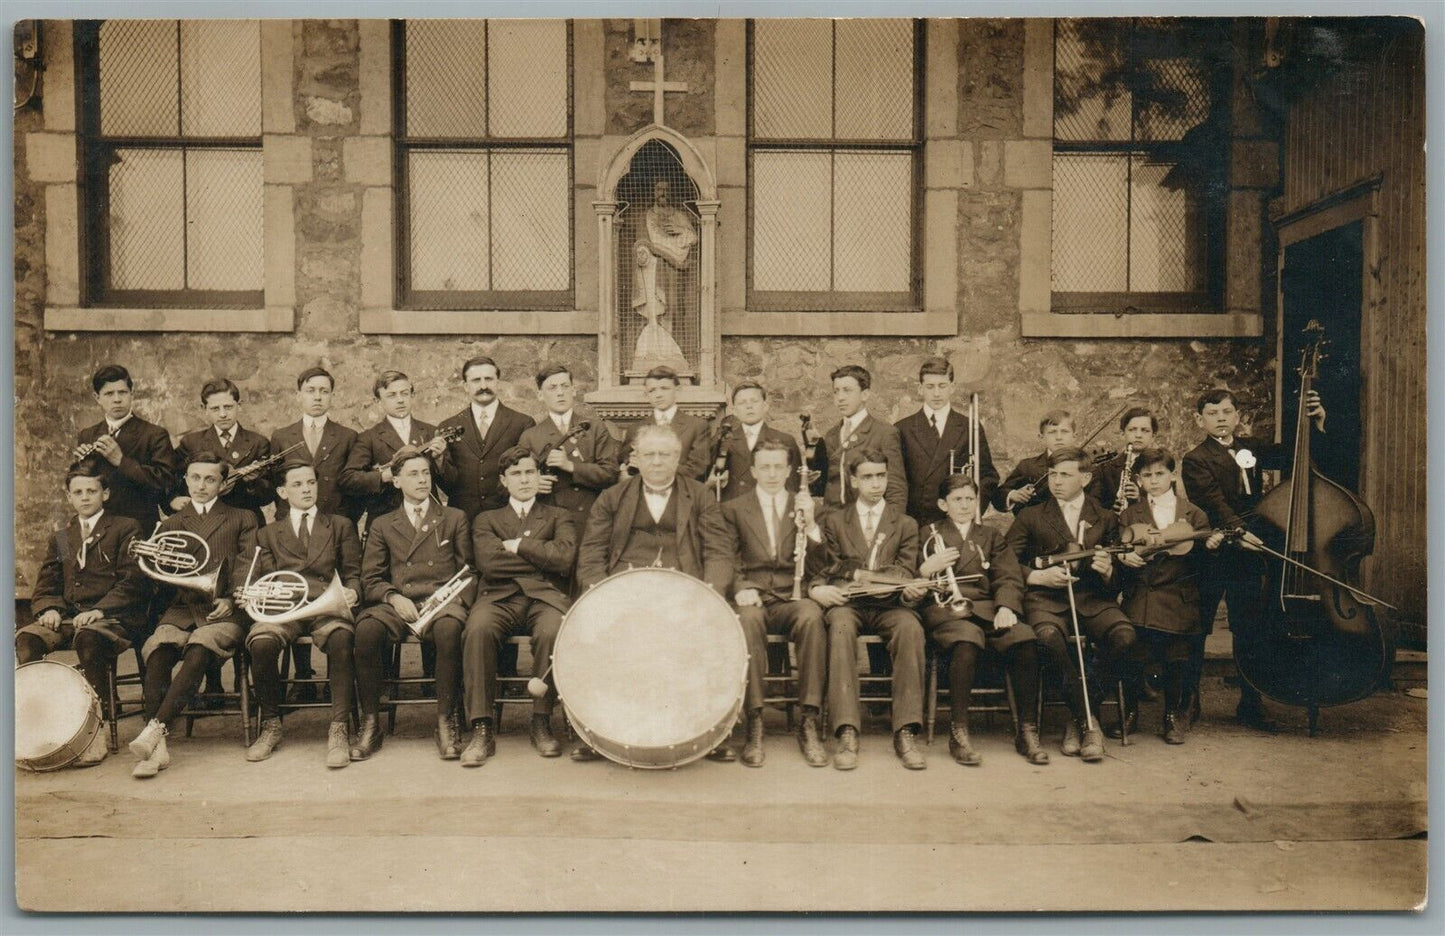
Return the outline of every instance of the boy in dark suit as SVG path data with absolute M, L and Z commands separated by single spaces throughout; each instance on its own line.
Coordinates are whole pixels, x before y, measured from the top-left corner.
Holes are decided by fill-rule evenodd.
M 827 641 L 822 609 L 811 598 L 792 599 L 797 554 L 799 514 L 805 536 L 804 561 L 811 560 L 816 573 L 823 560 L 822 534 L 814 519 L 814 500 L 805 492 L 794 496 L 784 484 L 791 477 L 796 478 L 795 459 L 796 447 L 789 441 L 762 438 L 750 454 L 749 471 L 757 483 L 750 493 L 723 502 L 719 509 L 706 511 L 703 519 L 714 527 L 713 537 L 724 544 L 736 574 L 727 592 L 732 598 L 748 643 L 749 663 L 744 707 L 747 723 L 747 740 L 741 758 L 745 766 L 760 767 L 764 762 L 762 714 L 767 663 L 767 633 L 785 633 L 796 647 L 799 701 L 802 711 L 797 738 L 806 763 L 817 768 L 829 761 L 819 733 L 827 663 Z
M 309 461 L 317 471 L 318 494 L 317 507 L 320 512 L 345 516 L 355 523 L 360 520 L 364 505 L 341 490 L 340 479 L 358 437 L 355 430 L 328 419 L 334 390 L 334 377 L 322 367 L 313 367 L 302 372 L 297 379 L 297 396 L 302 419 L 274 431 L 271 440 L 271 451 L 284 451 L 299 442 L 304 444 L 287 457 L 288 461 Z M 278 513 L 283 511 L 287 504 L 278 498 L 275 502 Z
M 524 431 L 517 443 L 541 460 L 538 492 L 544 502 L 570 511 L 579 527 L 586 521 L 587 514 L 599 493 L 616 483 L 619 475 L 618 444 L 603 420 L 594 416 L 585 418 L 574 409 L 575 395 L 571 375 L 563 364 L 553 363 L 543 367 L 536 376 L 539 396 L 548 412 L 534 426 Z M 571 437 L 565 446 L 559 443 L 577 429 L 584 420 L 591 425 Z
M 315 469 L 308 463 L 286 465 L 278 494 L 288 503 L 288 510 L 259 533 L 253 571 L 255 579 L 280 570 L 299 573 L 307 585 L 302 601 L 309 604 L 319 598 L 336 577 L 341 580 L 345 612 L 332 611 L 285 622 L 256 621 L 252 626 L 245 645 L 252 659 L 260 717 L 259 736 L 246 753 L 248 762 L 267 759 L 283 739 L 280 711 L 282 691 L 279 663 L 281 654 L 301 636 L 307 636 L 327 654 L 331 701 L 326 763 L 329 768 L 343 768 L 350 763 L 349 728 L 352 708 L 354 668 L 354 627 L 350 610 L 356 605 L 360 592 L 361 545 L 354 527 L 346 517 L 319 513 L 316 506 L 317 488 Z
M 851 467 L 859 452 L 870 450 L 881 452 L 887 460 L 887 486 L 884 501 L 904 512 L 907 505 L 908 489 L 898 431 L 895 427 L 871 416 L 866 407 L 871 391 L 871 375 L 865 368 L 855 365 L 844 365 L 831 373 L 834 400 L 843 419 L 824 435 L 821 446 L 815 447 L 814 462 L 808 467 L 821 473 L 817 483 L 822 487 L 821 492 L 815 488 L 813 493 L 822 495 L 829 509 L 851 503 L 857 495 L 850 485 Z
M 400 507 L 402 496 L 392 483 L 391 465 L 396 452 L 408 445 L 423 449 L 436 460 L 445 459 L 446 443 L 437 436 L 437 427 L 412 417 L 414 390 L 410 377 L 400 371 L 388 370 L 378 376 L 373 385 L 373 393 L 385 414 L 382 420 L 359 434 L 338 481 L 342 492 L 360 500 L 368 522 Z
M 1196 423 L 1207 437 L 1183 457 L 1181 473 L 1190 500 L 1204 510 L 1214 528 L 1230 530 L 1246 527 L 1245 518 L 1255 509 L 1262 495 L 1262 470 L 1284 468 L 1289 455 L 1285 448 L 1262 440 L 1236 438 L 1239 415 L 1232 392 L 1218 387 L 1202 393 L 1196 404 Z M 1249 533 L 1240 544 L 1246 548 L 1217 552 L 1200 588 L 1202 634 L 1195 639 L 1191 655 L 1191 683 L 1190 722 L 1199 718 L 1198 682 L 1203 666 L 1205 640 L 1212 629 L 1221 601 L 1227 602 L 1231 633 L 1235 642 L 1248 641 L 1254 636 L 1250 626 L 1257 617 L 1264 569 L 1260 554 L 1247 548 L 1253 535 Z M 1267 732 L 1277 727 L 1268 716 L 1258 690 L 1242 679 L 1236 718 L 1243 725 Z M 1317 393 L 1312 392 L 1306 402 L 1308 416 L 1313 419 L 1316 430 L 1323 433 L 1326 413 Z
M 209 427 L 193 431 L 182 436 L 176 449 L 178 462 L 184 463 L 197 451 L 216 451 L 226 460 L 229 467 L 228 477 L 222 488 L 221 501 L 229 506 L 252 512 L 259 526 L 264 523 L 261 507 L 271 501 L 271 479 L 268 474 L 241 481 L 236 476 L 237 470 L 267 457 L 270 453 L 270 443 L 263 435 L 241 427 L 238 422 L 240 389 L 229 379 L 210 380 L 202 387 L 200 395 Z M 170 509 L 177 510 L 188 501 L 183 482 L 170 503 Z
M 1141 495 L 1137 480 L 1132 483 L 1121 483 L 1125 469 L 1138 473 L 1138 455 L 1145 449 L 1154 447 L 1159 420 L 1146 407 L 1130 407 L 1119 418 L 1119 426 L 1125 447 L 1118 455 L 1095 467 L 1088 494 L 1100 503 L 1119 514 L 1128 506 L 1139 501 Z
M 428 598 L 472 562 L 471 536 L 466 517 L 459 509 L 443 506 L 431 495 L 433 468 L 430 456 L 416 448 L 404 447 L 395 458 L 392 483 L 404 494 L 402 508 L 378 518 L 368 532 L 362 556 L 361 585 L 368 607 L 356 621 L 355 650 L 361 725 L 350 755 L 352 761 L 367 759 L 381 747 L 383 738 L 379 717 L 383 672 L 393 644 L 405 640 Z M 436 741 L 440 758 L 451 761 L 461 756 L 456 711 L 462 684 L 461 651 L 462 628 L 476 590 L 474 569 L 463 576 L 474 582 L 442 608 L 420 634 L 420 641 L 435 646 L 437 715 Z
M 184 468 L 189 502 L 160 524 L 157 534 L 183 530 L 205 540 L 209 558 L 198 574 L 215 576 L 215 591 L 173 586 L 158 591 L 156 603 L 162 610 L 158 624 L 143 645 L 144 671 L 144 700 L 147 724 L 129 747 L 138 760 L 132 776 L 150 778 L 170 764 L 165 741 L 172 721 L 185 709 L 208 669 L 232 657 L 240 648 L 246 621 L 230 597 L 237 578 L 236 563 L 254 549 L 258 532 L 252 512 L 231 508 L 217 499 L 229 467 L 223 456 L 213 452 L 196 452 Z M 178 662 L 181 668 L 171 677 Z
M 177 474 L 176 454 L 166 430 L 135 415 L 133 411 L 133 382 L 126 368 L 112 364 L 97 369 L 91 380 L 94 395 L 104 417 L 102 421 L 78 432 L 78 446 L 93 446 L 92 454 L 105 463 L 111 495 L 106 508 L 110 513 L 135 519 L 143 537 L 154 529 Z M 83 457 L 78 449 L 74 456 L 79 460 Z
M 134 519 L 106 513 L 105 507 L 109 494 L 105 472 L 91 458 L 71 466 L 66 475 L 66 495 L 77 515 L 62 529 L 53 533 L 50 551 L 40 569 L 30 603 L 33 621 L 17 631 L 15 641 L 18 665 L 42 659 L 52 651 L 74 648 L 82 671 L 100 699 L 106 698 L 108 669 L 112 662 L 144 634 L 150 585 L 127 550 L 139 534 Z M 87 767 L 100 762 L 108 754 L 103 731 L 74 764 Z
M 885 640 L 892 663 L 893 682 L 891 710 L 895 752 L 907 769 L 925 769 L 926 761 L 915 740 L 922 723 L 925 652 L 924 636 L 917 612 L 899 602 L 916 602 L 927 592 L 914 586 L 897 595 L 849 598 L 842 586 L 872 580 L 875 573 L 895 580 L 915 577 L 919 544 L 917 523 L 897 506 L 883 500 L 891 479 L 887 453 L 867 446 L 853 452 L 849 461 L 850 489 L 856 493 L 856 502 L 828 513 L 822 522 L 827 564 L 814 578 L 808 595 L 825 609 L 829 654 L 828 709 L 838 742 L 833 765 L 840 770 L 854 769 L 857 763 L 861 719 L 857 657 L 858 634 L 877 634 Z
M 936 491 L 938 506 L 947 516 L 920 529 L 920 536 L 926 544 L 931 538 L 936 548 L 920 565 L 919 574 L 930 578 L 951 567 L 960 596 L 972 603 L 968 613 L 963 615 L 949 605 L 952 595 L 945 593 L 927 602 L 922 612 L 923 628 L 947 660 L 951 695 L 951 719 L 950 752 L 956 762 L 971 767 L 981 763 L 981 758 L 971 747 L 968 731 L 969 703 L 979 654 L 986 649 L 1003 656 L 1018 712 L 1016 750 L 1033 764 L 1048 764 L 1048 754 L 1042 750 L 1033 700 L 1037 697 L 1039 670 L 1035 632 L 1018 617 L 1022 612 L 1023 578 L 1019 563 L 1000 532 L 974 520 L 979 495 L 970 475 L 956 474 L 945 479 Z M 962 580 L 973 575 L 983 576 L 975 581 Z
M 1056 451 L 1074 445 L 1074 419 L 1066 410 L 1052 410 L 1042 417 L 1039 426 L 1039 434 L 1045 450 L 1038 455 L 1026 457 L 1017 464 L 1006 479 L 994 492 L 993 503 L 998 511 L 1011 511 L 1016 515 L 1025 507 L 1045 503 L 1050 495 L 1048 486 L 1039 482 L 1048 476 L 1051 456 Z
M 472 548 L 483 578 L 466 623 L 463 648 L 466 714 L 474 733 L 462 758 L 463 766 L 480 766 L 494 753 L 493 718 L 498 659 L 503 644 L 511 635 L 531 635 L 532 676 L 541 679 L 550 667 L 553 643 L 569 605 L 570 578 L 576 555 L 578 533 L 572 512 L 537 500 L 539 471 L 533 454 L 523 446 L 515 446 L 502 453 L 499 464 L 509 504 L 480 514 L 473 523 Z M 559 756 L 562 748 L 551 732 L 550 719 L 557 696 L 549 681 L 546 695 L 534 701 L 530 733 L 532 745 L 543 758 Z
M 766 424 L 767 394 L 762 385 L 755 380 L 744 380 L 735 386 L 732 393 L 733 414 L 724 419 L 716 444 L 721 442 L 723 433 L 727 434 L 728 444 L 717 454 L 720 460 L 725 459 L 725 467 L 718 473 L 715 464 L 705 483 L 714 492 L 721 490 L 720 501 L 728 501 L 752 492 L 757 484 L 752 468 L 754 453 L 762 441 L 769 440 L 782 445 L 788 453 L 789 472 L 784 480 L 787 491 L 797 492 L 800 482 L 797 470 L 800 460 L 797 443 L 791 436 Z
M 1184 744 L 1183 711 L 1188 690 L 1190 647 L 1201 632 L 1199 586 L 1204 569 L 1203 550 L 1192 550 L 1181 557 L 1160 552 L 1147 559 L 1134 552 L 1120 554 L 1123 611 L 1140 633 L 1135 658 L 1141 667 L 1152 661 L 1165 666 L 1163 731 L 1166 743 Z M 1180 519 L 1198 533 L 1212 529 L 1204 512 L 1174 492 L 1175 459 L 1166 449 L 1150 447 L 1138 455 L 1135 471 L 1144 496 L 1121 512 L 1120 525 L 1144 524 L 1162 531 Z M 1126 717 L 1132 721 L 1138 714 L 1132 686 L 1126 686 Z M 1203 542 L 1206 549 L 1215 550 L 1223 541 L 1223 532 L 1216 533 Z
M 931 357 L 924 361 L 918 374 L 923 406 L 920 411 L 897 422 L 908 487 L 908 511 L 921 525 L 943 519 L 946 515 L 940 511 L 938 494 L 941 484 L 948 480 L 951 454 L 954 473 L 969 474 L 970 430 L 967 416 L 955 410 L 951 404 L 954 385 L 954 370 L 947 358 Z M 978 434 L 979 484 L 980 488 L 978 501 L 980 512 L 991 502 L 999 480 L 984 429 L 980 423 Z
M 448 457 L 442 464 L 442 487 L 449 495 L 449 504 L 463 510 L 469 519 L 506 503 L 506 494 L 499 484 L 499 459 L 501 454 L 517 444 L 524 432 L 535 425 L 535 419 L 500 404 L 496 392 L 500 379 L 499 367 L 490 357 L 476 356 L 462 364 L 462 377 L 466 392 L 471 401 L 468 408 L 442 422 L 441 428 L 457 427 L 463 430 L 462 437 L 448 446 Z
M 1101 730 L 1087 728 L 1086 710 L 1098 711 L 1093 699 L 1085 701 L 1076 653 L 1068 646 L 1073 633 L 1067 583 L 1072 573 L 1079 631 L 1095 648 L 1102 676 L 1129 677 L 1124 668 L 1137 635 L 1114 598 L 1118 594 L 1112 557 L 1098 546 L 1116 539 L 1118 518 L 1084 493 L 1090 477 L 1084 452 L 1074 446 L 1055 450 L 1049 459 L 1049 501 L 1021 509 L 1007 535 L 1008 544 L 1025 572 L 1024 616 L 1061 680 L 1072 717 L 1068 720 L 1061 746 L 1062 753 L 1095 762 L 1103 759 L 1103 736 Z M 1096 550 L 1086 566 L 1080 559 L 1072 570 L 1059 566 L 1034 568 L 1034 560 L 1082 548 Z M 1100 685 L 1090 685 L 1091 695 L 1100 697 Z
M 646 424 L 669 427 L 678 438 L 682 448 L 677 471 L 680 476 L 693 480 L 702 480 L 707 474 L 709 449 L 708 426 L 704 420 L 680 410 L 676 401 L 680 380 L 676 372 L 668 366 L 658 366 L 651 369 L 644 378 L 644 390 L 653 410 L 641 424 L 630 427 L 622 447 L 621 462 L 634 470 L 641 469 L 632 457 L 638 430 Z

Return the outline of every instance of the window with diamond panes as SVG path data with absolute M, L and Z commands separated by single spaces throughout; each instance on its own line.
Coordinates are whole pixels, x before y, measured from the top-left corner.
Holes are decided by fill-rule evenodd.
M 752 21 L 749 26 L 749 170 L 748 307 L 753 310 L 906 311 L 920 308 L 919 239 L 921 147 L 920 80 L 921 28 L 912 20 L 767 20 Z
M 398 245 L 399 301 L 403 308 L 502 310 L 574 308 L 570 26 L 565 20 L 421 20 L 394 23 Z
M 1222 251 L 1222 194 L 1227 187 L 1228 32 L 1219 20 L 1056 20 L 1052 221 L 1052 288 L 1055 307 L 1098 307 L 1116 311 L 1120 305 L 1167 312 L 1170 307 L 1193 308 L 1212 302 L 1218 293 Z
M 258 308 L 264 306 L 263 165 L 261 143 L 260 27 L 257 21 L 112 20 L 77 24 L 76 40 L 82 92 L 80 109 L 83 210 L 83 300 L 90 305 L 145 307 Z

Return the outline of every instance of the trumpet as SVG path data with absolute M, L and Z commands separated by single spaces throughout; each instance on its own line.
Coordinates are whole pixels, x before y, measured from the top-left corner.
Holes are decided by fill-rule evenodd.
M 932 580 L 940 586 L 934 593 L 934 598 L 940 606 L 947 605 L 959 616 L 971 616 L 973 602 L 961 594 L 959 579 L 951 564 L 933 575 Z M 942 535 L 938 532 L 936 523 L 931 523 L 929 535 L 922 548 L 922 554 L 925 561 L 947 548 Z M 981 575 L 969 577 L 981 580 Z
M 419 638 L 431 622 L 443 609 L 460 595 L 474 580 L 470 577 L 465 577 L 471 570 L 468 565 L 464 565 L 459 571 L 425 600 L 419 609 L 417 619 L 407 624 Z
M 128 548 L 128 553 L 136 558 L 138 567 L 148 577 L 174 586 L 197 590 L 214 597 L 217 585 L 217 570 L 203 573 L 210 560 L 210 551 L 205 539 L 189 531 L 177 530 L 158 533 L 149 540 L 133 540 Z
M 252 577 L 261 550 L 257 546 L 245 583 L 234 590 L 234 597 L 255 622 L 280 624 L 325 615 L 352 621 L 353 617 L 344 595 L 344 589 L 338 572 L 333 572 L 332 582 L 316 600 L 307 603 L 308 586 L 304 578 L 298 572 L 281 570 L 264 575 L 253 582 Z

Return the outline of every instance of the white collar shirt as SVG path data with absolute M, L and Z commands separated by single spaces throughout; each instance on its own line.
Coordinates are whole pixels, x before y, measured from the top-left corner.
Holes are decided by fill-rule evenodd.
M 843 420 L 843 431 L 842 436 L 845 443 L 856 432 L 863 421 L 867 419 L 868 413 L 866 409 L 860 409 L 856 414 Z
M 1069 502 L 1060 501 L 1059 506 L 1064 516 L 1065 522 L 1071 532 L 1077 539 L 1082 540 L 1082 535 L 1079 529 L 1081 514 L 1086 495 L 1082 492 Z
M 520 519 L 525 519 L 531 512 L 535 504 L 535 497 L 524 502 L 520 501 L 515 498 L 509 498 L 509 503 L 512 510 L 518 515 Z
M 104 508 L 88 519 L 79 519 L 80 529 L 82 541 L 89 539 L 94 532 L 104 513 Z
M 748 450 L 753 451 L 758 443 L 763 425 L 761 421 L 751 425 L 745 424 L 742 426 Z
M 113 421 L 108 418 L 106 420 L 108 431 L 112 436 L 116 435 L 120 430 L 132 417 L 134 413 L 129 413 L 118 421 Z
M 317 513 L 317 509 L 314 504 L 313 506 L 303 511 L 297 510 L 293 508 L 290 512 L 290 520 L 294 535 L 300 536 L 301 519 L 305 517 L 309 518 L 309 529 L 314 532 Z
M 422 501 L 418 503 L 414 503 L 408 500 L 404 500 L 404 505 L 408 518 L 414 527 L 419 529 L 425 520 L 428 508 L 428 501 Z
M 931 426 L 933 426 L 941 437 L 944 433 L 951 408 L 947 407 L 938 410 L 934 410 L 924 406 L 924 413 Z
M 644 500 L 655 523 L 660 522 L 675 486 L 671 484 L 666 488 L 660 491 L 655 491 L 644 482 L 643 487 Z
M 312 417 L 308 415 L 303 415 L 303 430 L 314 432 L 319 434 L 323 432 L 327 424 L 328 418 L 325 414 L 319 417 Z
M 1155 527 L 1161 530 L 1171 524 L 1177 519 L 1178 509 L 1177 497 L 1174 492 L 1170 490 L 1158 495 L 1149 495 L 1148 500 Z
M 483 414 L 486 416 L 486 421 L 489 427 L 495 420 L 499 405 L 499 401 L 495 399 L 490 403 L 485 406 L 481 406 L 474 402 L 470 406 L 474 423 L 481 423 Z
M 676 417 L 679 408 L 675 404 L 666 410 L 653 410 L 653 416 L 654 422 L 659 425 L 670 425 Z
M 573 410 L 569 410 L 562 414 L 552 413 L 549 414 L 552 421 L 560 433 L 564 435 L 568 432 L 572 422 L 573 416 Z
M 400 419 L 390 416 L 385 417 L 404 444 L 409 444 L 411 439 L 412 419 L 410 416 Z
M 775 494 L 768 494 L 760 486 L 755 488 L 755 493 L 759 502 L 765 521 L 765 525 L 769 534 L 771 551 L 776 554 L 782 533 L 780 526 L 780 518 L 786 515 L 787 504 L 789 493 L 786 488 L 781 489 Z

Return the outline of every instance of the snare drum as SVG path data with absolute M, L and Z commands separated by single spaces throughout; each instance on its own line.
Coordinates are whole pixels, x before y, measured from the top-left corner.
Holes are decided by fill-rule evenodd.
M 729 736 L 742 706 L 748 659 L 745 639 L 736 614 L 723 597 L 699 580 L 676 570 L 644 567 L 615 574 L 590 589 L 575 602 L 563 620 L 553 651 L 553 673 L 559 697 L 577 734 L 588 745 L 615 762 L 638 768 L 674 768 L 703 757 Z
M 75 761 L 94 740 L 101 729 L 103 720 L 100 700 L 84 676 L 73 667 L 50 660 L 38 660 L 18 666 L 15 672 L 15 745 L 17 766 L 33 771 L 48 771 L 60 769 Z

